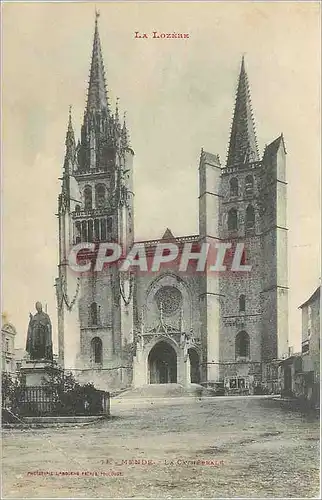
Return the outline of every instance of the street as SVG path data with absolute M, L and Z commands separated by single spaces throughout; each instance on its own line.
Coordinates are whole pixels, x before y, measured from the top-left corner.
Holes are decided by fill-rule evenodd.
M 112 418 L 87 427 L 75 427 L 3 430 L 2 498 L 97 498 L 109 498 L 146 497 L 150 498 L 289 497 L 316 498 L 319 494 L 319 421 L 317 415 L 306 415 L 282 407 L 280 402 L 268 397 L 247 397 L 187 398 L 148 400 L 111 399 Z

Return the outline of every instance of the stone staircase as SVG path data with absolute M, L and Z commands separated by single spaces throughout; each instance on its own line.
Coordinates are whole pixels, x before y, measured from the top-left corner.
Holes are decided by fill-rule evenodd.
M 186 397 L 190 397 L 215 396 L 214 391 L 205 388 L 198 384 L 191 384 L 186 387 L 180 384 L 172 383 L 166 384 L 149 384 L 127 390 L 117 396 L 117 399 L 130 398 L 128 399 L 143 398 L 167 398 Z

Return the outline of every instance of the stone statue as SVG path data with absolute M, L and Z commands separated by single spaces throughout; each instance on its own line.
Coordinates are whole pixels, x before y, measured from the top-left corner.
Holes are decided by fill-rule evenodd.
M 42 304 L 38 301 L 35 305 L 37 312 L 34 316 L 30 313 L 30 319 L 28 328 L 26 348 L 31 360 L 46 360 L 53 361 L 52 338 L 52 327 L 49 315 L 42 311 Z

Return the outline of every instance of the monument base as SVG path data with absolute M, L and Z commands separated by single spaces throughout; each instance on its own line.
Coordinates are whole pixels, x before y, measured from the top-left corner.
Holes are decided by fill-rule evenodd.
M 55 361 L 43 360 L 23 360 L 20 371 L 24 378 L 25 384 L 26 387 L 37 386 L 42 386 L 49 382 L 54 376 L 62 372 L 62 371 L 59 367 Z

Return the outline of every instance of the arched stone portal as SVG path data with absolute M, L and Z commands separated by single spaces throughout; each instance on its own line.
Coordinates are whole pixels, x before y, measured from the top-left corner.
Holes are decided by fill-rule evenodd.
M 199 360 L 199 356 L 196 350 L 194 349 L 189 349 L 188 351 L 190 363 L 190 382 L 193 383 L 200 383 L 200 379 Z
M 149 384 L 156 384 L 177 383 L 177 356 L 175 351 L 171 345 L 164 341 L 160 341 L 152 348 L 149 354 L 148 358 L 149 380 Z

